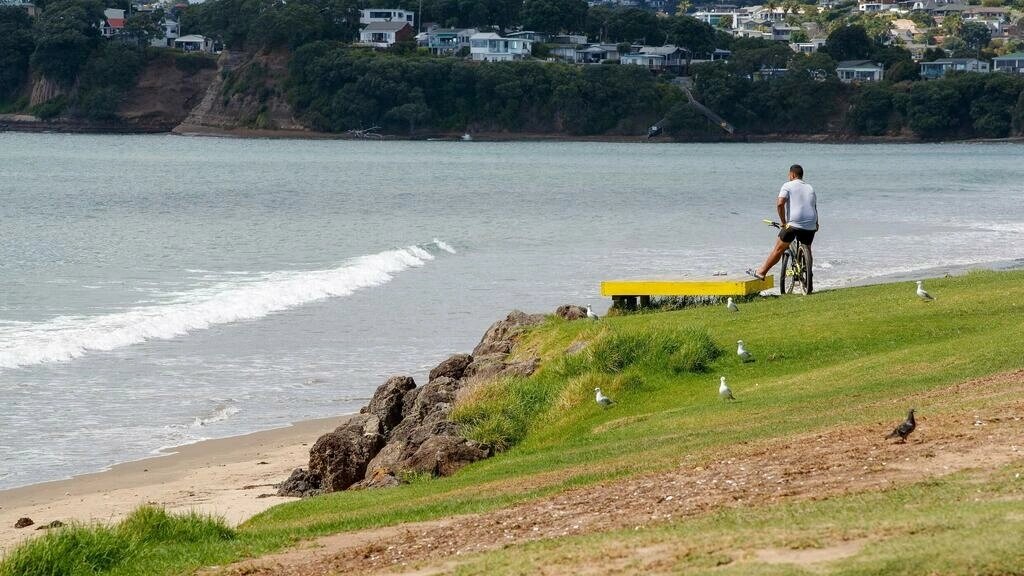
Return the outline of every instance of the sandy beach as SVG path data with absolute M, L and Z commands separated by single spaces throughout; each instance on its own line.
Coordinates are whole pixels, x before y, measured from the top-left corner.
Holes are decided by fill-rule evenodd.
M 288 427 L 222 439 L 211 440 L 177 448 L 165 455 L 117 465 L 106 471 L 78 476 L 71 479 L 44 483 L 0 491 L 0 557 L 21 541 L 45 533 L 35 529 L 56 519 L 62 522 L 116 522 L 137 507 L 147 503 L 162 506 L 171 511 L 195 510 L 222 516 L 234 525 L 276 504 L 293 499 L 267 495 L 276 492 L 272 485 L 285 479 L 294 467 L 307 465 L 309 448 L 319 435 L 339 425 L 345 416 L 305 421 Z M 16 530 L 13 525 L 21 517 L 31 518 L 36 524 Z

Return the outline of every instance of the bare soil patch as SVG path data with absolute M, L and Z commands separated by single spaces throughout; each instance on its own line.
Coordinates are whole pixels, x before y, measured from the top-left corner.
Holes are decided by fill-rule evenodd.
M 906 444 L 891 444 L 883 439 L 895 422 L 880 422 L 870 426 L 845 427 L 768 442 L 735 446 L 712 461 L 687 458 L 674 470 L 624 479 L 570 491 L 483 514 L 456 517 L 439 522 L 417 523 L 379 530 L 336 535 L 318 540 L 317 552 L 293 550 L 248 561 L 226 568 L 222 573 L 236 576 L 407 573 L 427 574 L 450 571 L 459 556 L 542 539 L 663 524 L 726 507 L 767 505 L 786 501 L 827 498 L 850 493 L 885 489 L 972 468 L 990 469 L 1024 457 L 1021 439 L 1024 432 L 1024 399 L 1004 402 L 980 420 L 975 409 L 920 418 L 917 431 Z M 800 564 L 822 562 L 857 553 L 849 543 L 823 549 L 795 551 L 760 551 L 776 561 Z M 1024 370 L 977 381 L 980 388 L 996 382 L 1019 391 L 1024 383 Z M 959 390 L 970 382 L 952 387 Z

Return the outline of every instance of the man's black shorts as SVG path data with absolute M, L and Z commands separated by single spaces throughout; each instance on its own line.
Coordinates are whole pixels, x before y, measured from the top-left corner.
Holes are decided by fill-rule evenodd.
M 810 230 L 806 230 L 793 227 L 781 229 L 778 236 L 781 241 L 787 243 L 791 243 L 794 239 L 798 239 L 803 244 L 808 246 L 812 244 L 816 231 Z

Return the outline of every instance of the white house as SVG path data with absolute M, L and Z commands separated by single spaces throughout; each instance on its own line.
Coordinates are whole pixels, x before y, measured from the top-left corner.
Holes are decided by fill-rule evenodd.
M 868 60 L 851 60 L 849 61 L 843 61 L 838 63 L 836 70 L 840 80 L 845 83 L 872 82 L 882 81 L 884 74 L 884 67 Z
M 1024 74 L 1024 51 L 1021 51 L 994 58 L 992 61 L 994 71 L 1007 72 L 1011 73 Z
M 791 43 L 789 45 L 794 52 L 808 54 L 815 53 L 826 44 L 826 39 L 822 38 L 814 38 L 807 42 Z
M 174 42 L 180 35 L 180 24 L 176 21 L 168 17 L 164 19 L 162 23 L 163 33 L 163 37 L 154 37 L 151 41 L 151 46 L 165 48 L 174 46 Z
M 360 10 L 360 24 L 366 25 L 373 23 L 398 22 L 405 22 L 413 26 L 415 25 L 415 14 L 414 12 L 396 8 L 371 8 Z
M 920 72 L 923 79 L 935 79 L 943 77 L 951 71 L 986 73 L 990 72 L 990 66 L 988 62 L 972 58 L 944 58 L 929 62 L 922 62 Z
M 378 48 L 387 48 L 400 41 L 405 41 L 413 39 L 415 35 L 412 27 L 409 23 L 402 21 L 394 22 L 374 22 L 367 25 L 360 31 L 360 44 L 371 46 Z
M 200 35 L 185 35 L 174 40 L 174 47 L 185 52 L 201 52 L 212 53 L 215 51 L 214 42 L 212 38 L 207 37 Z
M 108 8 L 104 10 L 104 19 L 100 24 L 100 31 L 102 36 L 106 38 L 110 38 L 122 32 L 125 24 L 125 11 L 121 9 Z
M 665 66 L 665 56 L 662 54 L 642 53 L 621 54 L 620 59 L 620 64 L 625 65 L 634 65 L 643 66 L 651 70 L 662 70 Z
M 867 13 L 873 13 L 890 11 L 899 6 L 895 1 L 883 0 L 866 0 L 859 3 L 858 8 L 860 12 Z
M 470 37 L 470 49 L 471 59 L 476 61 L 491 62 L 521 60 L 531 56 L 532 41 L 524 38 L 505 38 L 493 33 L 477 33 Z

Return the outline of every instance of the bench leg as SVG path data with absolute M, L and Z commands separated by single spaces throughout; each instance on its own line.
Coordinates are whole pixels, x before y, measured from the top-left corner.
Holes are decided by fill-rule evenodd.
M 636 302 L 636 297 L 630 296 L 613 296 L 613 307 L 621 310 L 630 311 L 635 310 L 637 305 Z
M 651 296 L 639 296 L 639 305 L 640 309 L 646 309 L 651 307 Z

